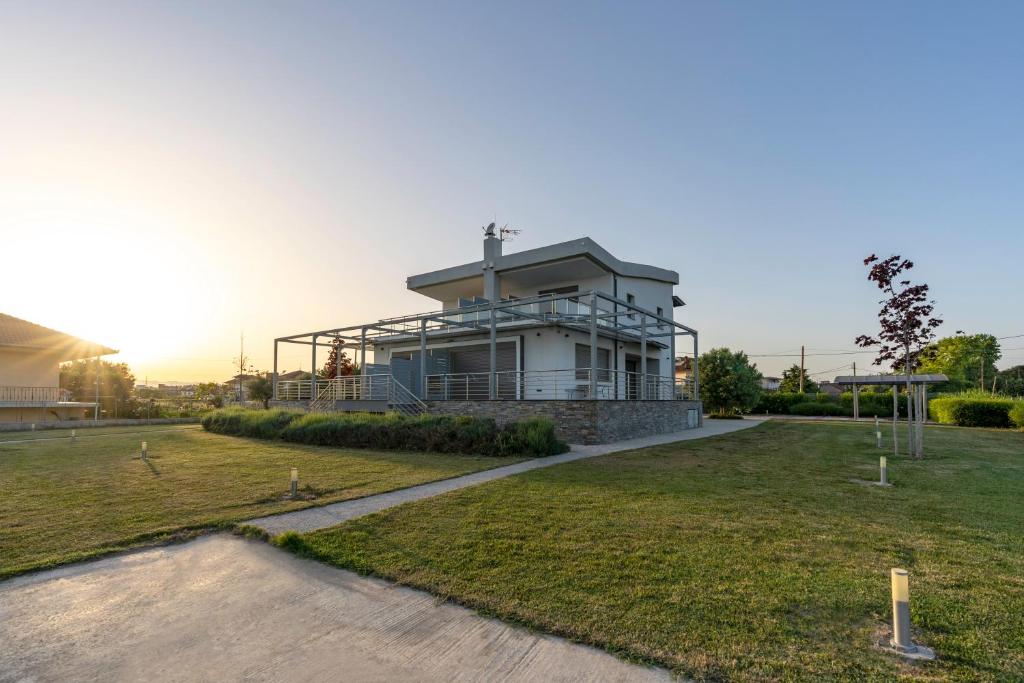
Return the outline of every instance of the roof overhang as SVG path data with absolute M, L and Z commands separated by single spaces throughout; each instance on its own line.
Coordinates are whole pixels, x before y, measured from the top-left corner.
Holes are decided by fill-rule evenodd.
M 652 266 L 619 260 L 591 239 L 586 237 L 578 239 L 534 249 L 500 256 L 491 261 L 481 260 L 427 273 L 410 276 L 407 280 L 407 288 L 437 298 L 444 285 L 481 278 L 484 270 L 492 268 L 503 277 L 514 277 L 517 272 L 548 266 L 582 267 L 581 261 L 592 263 L 593 275 L 606 272 L 621 276 L 648 279 L 678 285 L 679 277 L 677 272 Z

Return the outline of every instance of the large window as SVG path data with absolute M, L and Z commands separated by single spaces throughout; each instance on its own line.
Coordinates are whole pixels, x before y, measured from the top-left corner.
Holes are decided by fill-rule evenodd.
M 589 375 L 586 370 L 590 367 L 590 346 L 583 344 L 576 344 L 575 349 L 575 357 L 576 379 L 582 381 L 589 380 Z M 600 382 L 610 382 L 611 378 L 609 370 L 610 366 L 610 349 L 597 348 L 597 380 Z

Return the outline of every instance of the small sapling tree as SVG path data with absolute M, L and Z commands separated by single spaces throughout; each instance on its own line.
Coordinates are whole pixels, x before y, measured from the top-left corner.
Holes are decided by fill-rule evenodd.
M 871 265 L 867 279 L 875 284 L 886 296 L 878 302 L 882 307 L 879 311 L 880 332 L 876 336 L 861 335 L 854 341 L 863 348 L 878 347 L 874 365 L 889 363 L 894 371 L 904 371 L 906 378 L 908 417 L 908 440 L 911 456 L 916 458 L 916 452 L 924 452 L 914 448 L 913 407 L 910 374 L 918 366 L 920 353 L 935 336 L 935 330 L 943 321 L 932 316 L 935 302 L 928 298 L 929 286 L 925 284 L 914 284 L 908 279 L 901 279 L 904 273 L 912 269 L 914 263 L 896 254 L 883 260 L 873 254 L 863 260 L 865 267 Z

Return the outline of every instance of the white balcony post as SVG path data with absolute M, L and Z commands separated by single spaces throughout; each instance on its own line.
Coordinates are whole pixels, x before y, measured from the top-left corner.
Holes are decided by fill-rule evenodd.
M 700 399 L 699 376 L 698 357 L 699 359 L 698 340 L 698 336 L 695 331 L 693 334 L 693 360 L 691 365 L 693 377 L 693 394 L 690 400 L 699 401 Z
M 642 401 L 648 399 L 647 374 L 647 341 L 646 318 L 646 314 L 641 313 L 641 327 L 640 358 L 641 388 L 640 397 Z
M 359 397 L 360 399 L 364 398 L 366 391 L 366 378 L 367 374 L 366 369 L 366 327 L 361 327 L 360 348 L 360 365 L 359 369 L 360 373 L 360 386 Z
M 420 399 L 426 399 L 426 393 L 427 355 L 427 333 L 426 329 L 427 325 L 427 320 L 420 320 Z
M 597 385 L 597 376 L 596 372 L 597 364 L 597 304 L 598 300 L 596 292 L 591 294 L 590 315 L 590 365 L 589 398 L 596 401 Z
M 273 364 L 272 387 L 272 394 L 275 400 L 279 399 L 278 392 L 278 341 L 275 338 L 273 352 Z
M 496 311 L 492 300 L 490 311 L 489 348 L 489 397 L 492 401 L 497 398 L 496 351 Z
M 311 401 L 316 400 L 317 396 L 316 386 L 317 384 L 316 367 L 317 345 L 317 335 L 312 335 L 311 360 L 310 398 Z

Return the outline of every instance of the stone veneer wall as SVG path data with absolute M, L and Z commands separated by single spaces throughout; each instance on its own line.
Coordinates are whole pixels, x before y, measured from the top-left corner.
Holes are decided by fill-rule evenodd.
M 428 410 L 432 413 L 493 417 L 499 424 L 530 417 L 545 417 L 553 421 L 559 438 L 578 444 L 593 444 L 608 443 L 626 439 L 680 431 L 687 428 L 687 411 L 695 408 L 698 412 L 698 425 L 702 406 L 699 401 L 581 400 L 575 401 L 547 400 L 484 400 L 480 401 L 427 401 Z

